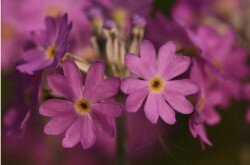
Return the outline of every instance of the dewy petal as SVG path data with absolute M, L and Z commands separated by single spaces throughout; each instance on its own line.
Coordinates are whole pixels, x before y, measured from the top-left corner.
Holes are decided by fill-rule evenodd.
M 103 100 L 107 98 L 112 97 L 118 93 L 120 86 L 120 79 L 116 77 L 111 77 L 102 81 L 95 87 L 91 93 L 90 97 L 89 98 L 91 101 L 96 102 Z
M 80 132 L 81 130 L 81 141 L 83 149 L 87 149 L 94 145 L 95 141 L 96 141 L 96 137 L 94 128 L 94 124 L 92 119 L 89 115 L 85 115 L 79 119 L 81 119 L 82 126 L 80 131 L 79 129 Z
M 81 139 L 81 131 L 80 131 L 82 127 L 81 123 L 78 118 L 69 128 L 66 132 L 65 135 L 65 136 L 62 142 L 62 146 L 66 148 L 70 148 L 76 145 Z
M 192 81 L 188 79 L 183 79 L 181 80 L 177 80 L 167 81 L 165 88 L 166 90 L 170 90 L 177 93 L 184 95 L 189 95 L 197 93 L 199 90 L 199 86 L 195 83 Z
M 121 84 L 121 89 L 125 94 L 129 94 L 135 92 L 133 91 L 139 90 L 144 88 L 148 88 L 148 82 L 146 81 L 133 78 L 129 77 L 129 78 L 124 79 Z
M 170 63 L 167 67 L 166 71 L 163 73 L 161 74 L 166 78 L 164 79 L 170 80 L 183 73 L 187 70 L 189 66 L 191 61 L 190 57 L 178 55 L 179 56 L 174 56 L 173 60 Z
M 153 75 L 150 70 L 148 66 L 144 63 L 142 59 L 133 54 L 127 54 L 125 57 L 125 61 L 126 67 L 127 67 L 129 71 L 138 76 L 144 79 L 150 79 Z
M 168 66 L 169 65 L 170 65 L 173 59 L 175 54 L 176 48 L 173 42 L 169 41 L 171 42 L 168 42 L 162 46 L 160 47 L 158 55 L 158 71 L 160 74 L 164 74 L 165 73 Z
M 174 124 L 176 122 L 175 113 L 173 109 L 168 105 L 163 96 L 158 97 L 158 100 L 157 100 L 159 108 L 158 107 L 159 114 L 163 121 L 164 121 L 169 124 Z
M 79 98 L 74 97 L 74 95 L 73 95 L 71 90 L 68 85 L 68 84 L 65 83 L 66 81 L 65 77 L 62 76 L 58 74 L 51 74 L 49 75 L 48 75 L 47 79 L 49 87 L 52 88 L 52 89 L 57 95 L 65 97 L 69 99 L 73 102 Z
M 92 105 L 92 108 L 94 112 L 104 115 L 106 117 L 111 118 L 115 118 L 120 116 L 122 111 L 122 106 L 121 104 L 114 101 L 106 101 L 104 102 L 96 103 Z
M 102 115 L 97 113 L 93 113 L 92 115 L 93 117 L 94 123 L 97 129 L 100 133 L 106 137 L 112 138 L 115 134 L 115 128 L 114 123 L 112 119 L 109 119 Z
M 74 113 L 74 104 L 71 102 L 66 100 L 54 99 L 50 99 L 46 101 L 40 105 L 39 109 L 39 113 L 42 115 L 51 117 L 57 115 L 64 113 L 70 113 L 70 112 Z
M 102 80 L 103 82 L 104 76 L 104 62 L 102 61 L 97 61 L 93 63 L 88 70 L 84 86 L 84 96 L 88 97 L 95 86 L 101 82 Z
M 194 108 L 193 107 L 193 106 L 183 95 L 173 92 L 169 90 L 164 90 L 163 94 L 168 103 L 170 104 L 173 109 L 183 114 L 188 114 L 192 113 Z
M 62 133 L 63 132 L 75 121 L 76 117 L 75 115 L 69 114 L 63 114 L 61 115 L 57 115 L 52 118 L 46 125 L 44 129 L 44 131 L 46 134 L 53 135 L 57 135 Z
M 156 53 L 154 45 L 149 41 L 147 40 L 143 40 L 140 45 L 140 55 L 142 60 L 149 68 L 149 70 L 155 72 L 156 70 Z
M 159 109 L 158 100 L 160 96 L 161 98 L 161 95 L 159 94 L 149 94 L 146 101 L 144 108 L 144 111 L 147 118 L 152 124 L 156 124 L 158 120 L 159 116 Z
M 71 89 L 72 93 L 74 96 L 74 98 L 79 98 L 81 97 L 83 93 L 83 89 L 82 78 L 80 71 L 77 66 L 73 61 L 67 60 L 63 63 L 63 67 L 64 75 Z
M 134 112 L 138 111 L 149 92 L 148 89 L 144 88 L 146 89 L 143 89 L 135 91 L 128 96 L 126 100 L 126 110 L 129 112 Z

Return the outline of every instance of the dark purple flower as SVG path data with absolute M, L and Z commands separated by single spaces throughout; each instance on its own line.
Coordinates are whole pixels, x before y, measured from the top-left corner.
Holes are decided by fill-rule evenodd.
M 17 66 L 17 69 L 21 71 L 22 72 L 29 74 L 34 74 L 34 72 L 41 70 L 45 68 L 55 68 L 58 64 L 59 60 L 64 56 L 68 48 L 68 37 L 72 27 L 72 22 L 68 23 L 68 17 L 66 13 L 64 16 L 56 18 L 50 17 L 46 17 L 45 20 L 46 29 L 32 33 L 33 38 L 36 45 L 36 47 L 32 49 L 30 49 L 24 52 L 22 57 L 23 61 L 23 63 Z
M 122 106 L 118 103 L 111 99 L 119 91 L 120 79 L 115 77 L 104 79 L 104 62 L 98 61 L 92 64 L 87 73 L 85 85 L 82 84 L 82 77 L 79 70 L 74 62 L 68 60 L 63 63 L 64 76 L 56 74 L 52 74 L 48 76 L 48 83 L 49 85 L 57 95 L 65 97 L 67 100 L 51 99 L 46 101 L 41 105 L 39 110 L 41 115 L 52 117 L 52 118 L 46 125 L 44 129 L 45 133 L 52 135 L 57 135 L 62 133 L 66 130 L 65 136 L 62 143 L 63 147 L 69 148 L 75 146 L 80 140 L 84 149 L 90 148 L 96 142 L 96 131 L 100 132 L 109 137 L 113 137 L 115 133 L 115 129 L 113 120 L 121 114 Z
M 4 123 L 6 127 L 7 131 L 7 136 L 21 136 L 24 132 L 27 125 L 27 122 L 30 117 L 35 114 L 35 111 L 37 107 L 38 99 L 38 92 L 40 83 L 41 73 L 39 73 L 32 75 L 25 75 L 18 73 L 14 76 L 18 78 L 16 80 L 17 84 L 17 88 L 13 101 L 14 102 L 11 106 L 11 107 L 6 113 L 4 117 Z
M 160 13 L 156 13 L 156 15 L 149 18 L 147 21 L 146 30 L 147 28 L 146 38 L 153 42 L 156 46 L 156 48 L 158 48 L 165 43 L 169 41 L 174 41 L 175 45 L 176 43 L 177 50 L 181 48 L 186 48 L 191 46 L 191 43 L 186 33 L 184 28 L 182 27 L 177 23 L 173 20 L 168 19 L 164 17 L 164 15 Z

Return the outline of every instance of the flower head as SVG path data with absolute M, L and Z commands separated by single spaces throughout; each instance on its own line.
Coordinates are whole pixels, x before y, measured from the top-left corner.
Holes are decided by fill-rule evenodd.
M 168 124 L 174 124 L 176 120 L 174 110 L 181 113 L 186 114 L 190 114 L 193 110 L 193 105 L 184 97 L 187 95 L 193 94 L 199 91 L 199 87 L 189 79 L 181 79 L 183 80 L 173 79 L 185 72 L 188 68 L 190 63 L 190 57 L 179 56 L 175 55 L 175 45 L 171 42 L 166 43 L 159 49 L 158 58 L 156 58 L 156 52 L 154 47 L 151 42 L 145 40 L 141 43 L 140 50 L 140 58 L 133 54 L 127 54 L 125 58 L 125 62 L 128 69 L 130 71 L 135 75 L 124 79 L 121 85 L 121 90 L 125 93 L 129 95 L 126 101 L 126 107 L 127 111 L 132 112 L 136 112 L 141 106 L 144 100 L 146 99 L 144 109 L 146 117 L 153 123 L 157 123 L 159 116 Z
M 63 57 L 67 50 L 68 46 L 68 37 L 72 27 L 72 22 L 68 23 L 68 17 L 66 13 L 63 17 L 54 18 L 52 17 L 46 17 L 45 21 L 46 29 L 37 32 L 33 32 L 32 34 L 36 47 L 28 50 L 23 53 L 23 57 L 22 58 L 24 62 L 18 66 L 16 68 L 22 72 L 29 74 L 34 74 L 34 72 L 41 70 L 48 67 L 55 68 L 58 64 L 59 60 Z
M 104 79 L 104 62 L 98 61 L 92 64 L 87 73 L 85 84 L 83 86 L 80 72 L 75 63 L 68 60 L 63 63 L 63 68 L 64 76 L 56 74 L 52 74 L 48 76 L 48 83 L 55 93 L 65 98 L 65 100 L 53 99 L 47 100 L 41 105 L 39 110 L 41 114 L 52 118 L 47 124 L 44 129 L 45 133 L 53 135 L 57 135 L 60 134 L 66 130 L 65 136 L 63 140 L 62 145 L 67 148 L 75 146 L 80 140 L 83 148 L 86 149 L 90 147 L 95 143 L 96 137 L 96 131 L 98 131 L 109 137 L 113 137 L 115 132 L 113 121 L 113 119 L 119 116 L 122 110 L 122 106 L 118 103 L 111 99 L 119 91 L 120 79 L 115 77 Z

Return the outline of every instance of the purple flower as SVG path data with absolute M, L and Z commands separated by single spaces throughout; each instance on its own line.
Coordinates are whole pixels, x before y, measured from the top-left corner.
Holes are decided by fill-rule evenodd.
M 157 48 L 158 48 L 165 43 L 170 40 L 175 42 L 177 49 L 177 50 L 183 48 L 189 47 L 192 45 L 191 44 L 190 40 L 189 40 L 184 28 L 174 21 L 169 19 L 169 20 L 165 18 L 163 14 L 159 13 L 156 13 L 156 15 L 147 20 L 147 24 L 146 29 L 147 29 L 146 38 L 153 42 L 156 47 Z
M 194 113 L 192 115 L 189 121 L 189 129 L 193 137 L 199 139 L 202 149 L 206 149 L 205 148 L 206 143 L 207 145 L 212 146 L 211 142 L 207 136 L 206 129 L 205 130 L 206 125 L 215 125 L 219 123 L 221 119 L 220 114 L 216 111 L 215 107 L 219 105 L 220 105 L 223 100 L 223 95 L 219 92 L 216 90 L 212 90 L 211 87 L 211 82 L 204 73 L 204 70 L 202 66 L 202 63 L 198 63 L 194 58 L 192 61 L 192 66 L 190 74 L 190 78 L 195 82 L 200 85 L 200 92 L 198 93 L 197 102 Z
M 12 100 L 14 104 L 9 109 L 4 116 L 4 124 L 6 128 L 6 135 L 9 136 L 22 136 L 26 128 L 27 124 L 27 122 L 31 116 L 32 115 L 36 113 L 35 111 L 37 107 L 38 99 L 38 92 L 41 79 L 41 73 L 39 73 L 32 75 L 26 75 L 20 74 L 19 72 L 14 75 L 15 77 L 15 81 L 18 82 L 18 86 L 15 92 L 14 99 Z
M 157 123 L 159 116 L 168 124 L 174 124 L 176 121 L 175 114 L 174 110 L 183 114 L 190 114 L 193 110 L 193 105 L 184 97 L 187 95 L 193 94 L 199 91 L 199 87 L 189 79 L 176 80 L 175 78 L 183 73 L 188 69 L 190 62 L 190 58 L 183 56 L 176 56 L 175 53 L 176 49 L 174 44 L 172 42 L 168 42 L 162 46 L 159 50 L 159 54 L 156 60 L 156 52 L 154 47 L 151 42 L 145 40 L 141 43 L 140 50 L 140 58 L 133 54 L 127 54 L 125 58 L 125 62 L 128 69 L 130 71 L 135 75 L 124 79 L 121 85 L 121 89 L 124 93 L 129 95 L 126 101 L 126 107 L 127 111 L 132 112 L 136 112 L 141 106 L 144 100 L 146 99 L 144 109 L 146 117 L 153 123 Z
M 97 6 L 103 10 L 106 15 L 107 13 L 114 17 L 116 17 L 123 18 L 120 16 L 130 16 L 130 17 L 136 14 L 139 14 L 143 16 L 147 16 L 149 13 L 150 12 L 153 1 L 154 0 L 126 0 L 128 1 L 120 0 L 102 0 L 104 1 L 93 0 L 92 2 L 97 8 Z M 114 15 L 117 14 L 116 16 Z
M 194 138 L 198 138 L 200 142 L 202 149 L 206 149 L 205 148 L 206 143 L 207 145 L 212 146 L 212 144 L 210 140 L 208 139 L 206 131 L 204 122 L 203 121 L 203 117 L 200 113 L 196 112 L 192 115 L 192 116 L 189 121 L 189 129 L 191 133 Z
M 218 124 L 219 121 L 220 123 L 220 116 L 216 110 L 215 107 L 219 105 L 223 102 L 223 95 L 219 91 L 211 89 L 211 85 L 213 85 L 206 76 L 205 74 L 204 76 L 203 68 L 198 64 L 196 60 L 193 59 L 192 67 L 191 70 L 190 75 L 190 79 L 196 83 L 199 84 L 200 88 L 200 92 L 198 93 L 197 102 L 195 109 L 198 112 L 203 115 L 204 121 L 206 124 L 210 125 L 214 125 Z
M 46 26 L 46 30 L 42 30 L 38 32 L 34 32 L 32 33 L 34 41 L 36 45 L 36 47 L 28 50 L 23 53 L 23 57 L 22 58 L 24 62 L 16 67 L 16 68 L 22 72 L 29 74 L 34 74 L 34 72 L 41 70 L 48 67 L 55 68 L 58 64 L 59 60 L 63 57 L 67 50 L 68 46 L 68 37 L 72 27 L 72 23 L 71 21 L 68 25 L 68 17 L 66 13 L 63 17 L 59 17 L 56 19 L 52 17 L 46 17 L 45 22 Z
M 119 78 L 115 78 L 115 77 L 104 79 L 104 63 L 100 61 L 95 62 L 88 70 L 86 78 L 85 85 L 83 86 L 80 72 L 75 63 L 67 60 L 63 64 L 64 77 L 55 73 L 48 76 L 48 84 L 53 90 L 57 94 L 66 98 L 65 100 L 53 99 L 48 100 L 41 105 L 39 110 L 41 114 L 53 118 L 45 125 L 44 132 L 51 135 L 56 135 L 60 134 L 66 130 L 65 136 L 62 143 L 63 147 L 69 148 L 75 146 L 80 140 L 84 149 L 90 148 L 96 142 L 96 131 L 100 132 L 109 137 L 113 137 L 115 133 L 113 119 L 119 116 L 122 110 L 122 106 L 118 103 L 111 99 L 119 90 L 120 82 Z

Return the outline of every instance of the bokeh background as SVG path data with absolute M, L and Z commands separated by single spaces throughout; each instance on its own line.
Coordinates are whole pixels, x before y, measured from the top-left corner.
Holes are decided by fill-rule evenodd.
M 218 110 L 222 117 L 222 121 L 217 125 L 207 129 L 209 137 L 213 143 L 213 147 L 208 147 L 203 151 L 200 146 L 198 140 L 193 138 L 190 133 L 188 127 L 188 117 L 181 115 L 177 115 L 177 123 L 172 127 L 160 122 L 156 126 L 152 126 L 145 119 L 139 119 L 140 123 L 136 123 L 136 127 L 133 134 L 129 135 L 124 134 L 124 137 L 132 141 L 126 146 L 127 150 L 125 162 L 129 164 L 158 165 L 170 164 L 185 165 L 219 165 L 223 164 L 230 165 L 250 165 L 250 124 L 245 121 L 245 113 L 249 102 L 245 101 L 232 101 L 229 108 Z M 94 147 L 89 150 L 85 151 L 81 148 L 80 144 L 75 147 L 70 149 L 66 149 L 61 146 L 61 140 L 63 136 L 50 136 L 43 133 L 43 127 L 47 120 L 35 113 L 35 116 L 29 123 L 24 134 L 20 137 L 7 137 L 3 121 L 7 111 L 13 104 L 13 98 L 16 95 L 15 90 L 19 86 L 19 82 L 15 80 L 15 76 L 14 65 L 8 64 L 6 68 L 2 62 L 1 85 L 1 95 L 2 141 L 2 164 L 9 165 L 53 165 L 57 164 L 66 165 L 76 165 L 80 164 L 93 165 L 100 165 L 123 164 L 116 160 L 123 151 L 116 150 L 116 145 L 115 138 L 111 139 L 107 139 L 103 137 L 98 137 L 99 141 Z M 53 13 L 52 7 L 59 3 L 55 0 L 21 0 L 24 5 L 20 6 L 13 0 L 2 0 L 2 45 L 5 41 L 9 50 L 13 48 L 22 49 L 23 40 L 28 39 L 28 29 L 35 29 L 41 26 L 46 12 L 38 13 L 39 11 L 29 9 L 29 5 L 36 5 L 37 8 L 48 8 Z M 222 0 L 220 5 L 227 7 L 232 20 L 232 24 L 239 25 L 241 18 L 249 13 L 250 8 L 249 1 L 244 1 L 246 13 L 237 16 L 233 6 L 228 6 L 229 1 Z M 170 16 L 171 10 L 176 1 L 172 0 L 158 0 L 154 2 L 154 9 L 162 12 L 166 17 Z M 3 57 L 1 59 L 14 64 L 19 59 L 20 55 L 15 54 L 10 57 Z M 58 2 L 67 4 L 69 10 L 74 10 L 79 3 L 73 4 L 63 0 Z M 25 26 L 26 19 L 32 19 L 33 16 L 37 19 L 31 27 Z M 127 118 L 135 118 L 141 115 L 140 114 L 126 114 Z M 15 36 L 15 30 L 20 31 L 26 31 L 20 36 Z M 249 42 L 244 42 L 245 46 L 250 48 Z M 16 19 L 22 22 L 15 25 Z M 8 42 L 15 37 L 15 42 Z M 83 13 L 81 18 L 85 20 Z M 146 129 L 140 128 L 146 125 Z M 15 29 L 11 28 L 14 24 Z M 243 36 L 247 38 L 247 34 Z M 248 22 L 245 22 L 246 27 Z M 2 55 L 5 52 L 1 51 Z

